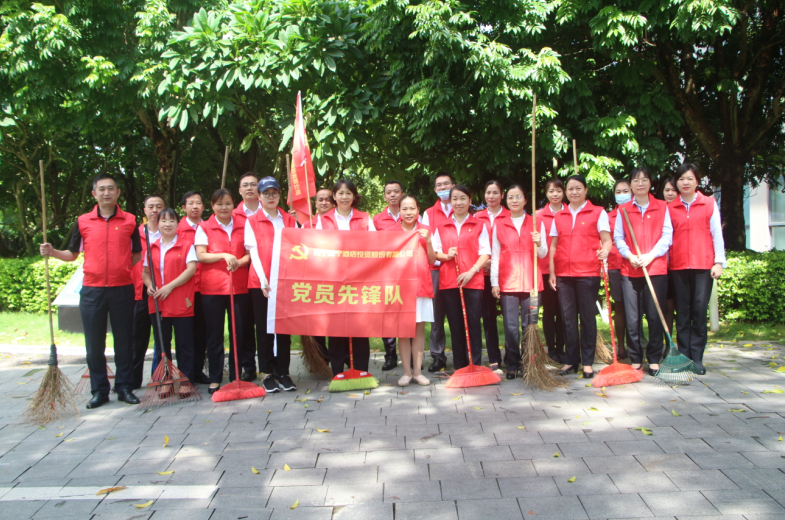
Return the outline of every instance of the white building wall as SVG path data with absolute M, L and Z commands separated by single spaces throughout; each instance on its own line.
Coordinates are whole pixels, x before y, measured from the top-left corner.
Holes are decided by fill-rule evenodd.
M 745 213 L 747 228 L 747 236 L 748 248 L 757 251 L 762 252 L 770 250 L 772 247 L 771 235 L 769 223 L 769 203 L 770 197 L 768 184 L 763 183 L 754 188 L 749 187 L 744 191 L 748 193 L 747 205 L 749 209 Z

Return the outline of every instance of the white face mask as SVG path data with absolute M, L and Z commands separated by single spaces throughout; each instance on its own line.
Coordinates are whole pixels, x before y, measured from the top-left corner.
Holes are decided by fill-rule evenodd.
M 619 194 L 615 194 L 615 200 L 617 204 L 617 205 L 621 205 L 631 200 L 631 194 L 629 193 L 623 193 Z
M 449 188 L 448 190 L 437 191 L 436 193 L 439 198 L 443 201 L 445 201 L 449 200 L 450 192 Z

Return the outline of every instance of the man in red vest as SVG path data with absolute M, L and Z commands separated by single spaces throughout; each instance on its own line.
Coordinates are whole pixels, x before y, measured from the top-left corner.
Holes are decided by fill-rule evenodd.
M 80 216 L 74 229 L 70 244 L 66 250 L 55 250 L 49 242 L 40 245 L 40 254 L 69 262 L 76 260 L 82 250 L 85 254 L 83 285 L 80 294 L 80 310 L 85 335 L 87 364 L 90 371 L 92 397 L 87 405 L 88 409 L 96 408 L 109 401 L 110 385 L 107 377 L 105 352 L 107 314 L 111 321 L 116 369 L 115 389 L 119 400 L 131 404 L 139 404 L 139 400 L 132 391 L 134 300 L 134 288 L 131 274 L 132 268 L 141 258 L 142 247 L 135 216 L 125 212 L 117 205 L 120 190 L 114 177 L 109 174 L 100 174 L 94 178 L 92 194 L 98 203 L 92 211 Z
M 233 212 L 234 225 L 240 229 L 244 229 L 246 220 L 256 214 L 262 207 L 259 199 L 258 184 L 258 177 L 256 173 L 249 171 L 243 174 L 239 180 L 239 193 L 243 199 Z M 259 332 L 255 330 L 253 318 L 253 302 L 249 299 L 250 304 L 248 309 L 249 313 L 243 321 L 245 325 L 245 335 L 246 341 L 237 346 L 239 359 L 242 372 L 240 379 L 246 382 L 250 382 L 257 379 L 255 356 L 256 349 L 255 344 L 255 335 Z M 248 267 L 241 267 L 249 272 L 248 280 L 253 277 L 249 275 L 252 270 Z

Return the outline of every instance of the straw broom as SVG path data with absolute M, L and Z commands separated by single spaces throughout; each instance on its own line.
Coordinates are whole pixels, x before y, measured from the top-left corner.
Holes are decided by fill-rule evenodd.
M 51 342 L 48 368 L 34 397 L 32 405 L 24 412 L 24 421 L 33 424 L 46 424 L 66 417 L 79 415 L 75 402 L 74 388 L 72 384 L 58 367 L 57 351 L 54 336 L 48 256 L 44 256 L 48 316 Z M 39 159 L 39 168 L 41 187 L 43 242 L 47 243 L 46 204 L 44 180 L 43 161 Z
M 569 384 L 561 378 L 556 378 L 548 368 L 554 363 L 547 354 L 546 346 L 542 340 L 538 325 L 539 312 L 538 271 L 537 247 L 533 247 L 533 268 L 532 289 L 530 293 L 530 303 L 528 324 L 522 339 L 522 377 L 527 386 L 549 391 L 559 387 L 564 387 Z M 536 181 L 536 114 L 537 100 L 536 93 L 533 97 L 532 124 L 532 190 L 531 194 L 533 227 L 533 231 L 537 232 L 537 223 L 535 207 Z

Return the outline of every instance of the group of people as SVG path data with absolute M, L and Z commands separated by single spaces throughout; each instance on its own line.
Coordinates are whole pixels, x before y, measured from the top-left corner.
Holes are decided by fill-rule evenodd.
M 547 203 L 533 215 L 525 211 L 527 192 L 521 185 L 485 184 L 483 210 L 473 211 L 475 200 L 469 187 L 457 184 L 449 173 L 438 173 L 433 180 L 437 201 L 425 211 L 398 181 L 388 181 L 383 189 L 387 207 L 375 217 L 357 209 L 361 197 L 355 185 L 345 178 L 316 193 L 316 215 L 305 228 L 374 232 L 411 231 L 419 233 L 417 300 L 415 338 L 385 338 L 385 371 L 397 367 L 399 350 L 404 372 L 397 384 L 430 384 L 422 373 L 426 323 L 431 323 L 429 373 L 447 368 L 445 318 L 449 324 L 455 369 L 469 365 L 467 342 L 471 344 L 472 363 L 481 365 L 483 330 L 489 364 L 512 380 L 521 368 L 521 332 L 538 313 L 531 305 L 541 301 L 543 328 L 550 357 L 562 363 L 561 376 L 582 369 L 584 377 L 592 378 L 596 341 L 596 303 L 603 270 L 608 270 L 621 358 L 628 352 L 633 368 L 655 371 L 663 354 L 664 330 L 654 307 L 654 297 L 675 317 L 679 349 L 703 371 L 702 356 L 706 341 L 706 315 L 713 277 L 719 279 L 725 259 L 718 208 L 715 200 L 697 191 L 701 176 L 697 166 L 684 163 L 664 185 L 664 200 L 653 197 L 650 173 L 640 167 L 613 187 L 617 206 L 609 213 L 587 200 L 587 183 L 581 176 L 549 180 L 544 187 Z M 92 211 L 79 217 L 67 250 L 57 250 L 45 242 L 39 253 L 72 262 L 84 251 L 84 278 L 80 301 L 93 394 L 87 408 L 99 407 L 110 399 L 105 352 L 107 314 L 113 328 L 117 399 L 132 404 L 140 402 L 133 392 L 144 384 L 144 361 L 153 327 L 156 365 L 164 351 L 170 359 L 173 336 L 178 369 L 194 383 L 207 384 L 211 394 L 221 386 L 224 366 L 224 328 L 228 317 L 230 356 L 237 347 L 241 373 L 230 362 L 230 380 L 255 381 L 258 367 L 267 393 L 297 389 L 289 373 L 291 337 L 266 330 L 273 239 L 278 229 L 298 227 L 295 217 L 280 207 L 280 186 L 274 177 L 260 178 L 250 171 L 239 178 L 240 204 L 236 205 L 231 191 L 219 188 L 210 197 L 212 216 L 202 221 L 206 200 L 197 190 L 184 193 L 181 202 L 182 218 L 157 195 L 149 195 L 144 202 L 145 224 L 116 205 L 121 191 L 112 175 L 102 174 L 93 179 L 93 195 L 98 203 Z M 369 338 L 314 338 L 335 375 L 345 370 L 351 341 L 355 368 L 367 371 L 370 357 Z M 496 325 L 498 299 L 504 324 L 503 360 Z M 648 342 L 642 345 L 642 315 L 648 317 Z M 646 266 L 654 287 L 653 296 L 642 276 Z

